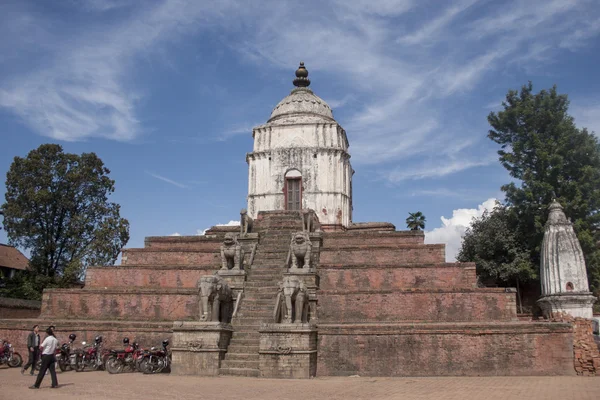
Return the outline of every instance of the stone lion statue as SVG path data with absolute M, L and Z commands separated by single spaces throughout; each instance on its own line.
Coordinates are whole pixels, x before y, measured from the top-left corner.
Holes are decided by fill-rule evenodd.
M 311 267 L 312 243 L 308 232 L 306 231 L 293 233 L 288 254 L 287 265 L 291 264 L 290 268 L 303 268 L 310 269 Z
M 231 233 L 227 233 L 221 246 L 220 253 L 221 251 L 222 270 L 229 270 L 234 269 L 239 270 L 243 269 L 244 252 L 235 235 Z
M 240 235 L 242 236 L 252 231 L 253 221 L 253 220 L 248 214 L 246 209 L 242 209 L 240 212 Z

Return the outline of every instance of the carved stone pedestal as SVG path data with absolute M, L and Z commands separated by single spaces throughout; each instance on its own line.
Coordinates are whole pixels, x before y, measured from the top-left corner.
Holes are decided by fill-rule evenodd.
M 235 292 L 243 290 L 244 284 L 247 274 L 245 270 L 238 270 L 234 269 L 230 270 L 223 270 L 221 269 L 217 271 L 217 274 L 225 280 L 228 284 L 231 289 Z
M 219 374 L 220 363 L 223 358 L 229 344 L 233 329 L 230 324 L 214 322 L 176 321 L 173 326 L 172 369 L 172 374 L 179 375 L 215 376 Z
M 317 327 L 312 324 L 262 324 L 260 330 L 259 365 L 261 377 L 270 378 L 310 378 L 316 376 L 317 356 Z

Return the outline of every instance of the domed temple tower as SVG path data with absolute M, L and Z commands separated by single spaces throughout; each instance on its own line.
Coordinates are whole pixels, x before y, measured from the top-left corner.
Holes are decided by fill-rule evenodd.
M 328 104 L 316 95 L 309 88 L 308 72 L 301 61 L 293 83 L 296 87 L 274 109 L 267 123 L 253 129 L 254 149 L 246 157 L 249 168 L 248 213 L 254 219 L 260 211 L 312 209 L 316 212 L 323 230 L 336 230 L 350 225 L 352 220 L 352 178 L 353 170 L 350 163 L 349 145 L 345 131 L 336 121 Z

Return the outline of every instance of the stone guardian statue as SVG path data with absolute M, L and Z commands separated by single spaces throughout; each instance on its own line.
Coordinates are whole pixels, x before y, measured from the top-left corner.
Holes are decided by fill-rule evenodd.
M 243 270 L 243 266 L 244 252 L 242 247 L 237 240 L 235 234 L 231 233 L 226 233 L 223 243 L 220 250 L 221 255 L 221 259 L 222 265 L 221 270 Z

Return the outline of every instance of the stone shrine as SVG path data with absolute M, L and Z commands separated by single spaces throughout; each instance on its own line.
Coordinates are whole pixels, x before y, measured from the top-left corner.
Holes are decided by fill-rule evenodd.
M 585 261 L 582 249 L 571 222 L 567 219 L 560 204 L 555 199 L 549 207 L 550 212 L 545 228 L 541 254 L 540 278 L 542 295 L 538 302 L 545 316 L 550 319 L 554 313 L 565 313 L 574 317 L 593 318 L 592 306 L 596 299 L 589 290 Z
M 248 154 L 249 186 L 247 211 L 242 209 L 240 227 L 213 227 L 203 236 L 147 237 L 142 249 L 122 249 L 122 265 L 89 267 L 83 289 L 45 289 L 40 320 L 0 320 L 0 335 L 20 347 L 33 323 L 57 325 L 60 339 L 73 331 L 84 341 L 103 333 L 107 346 L 119 347 L 123 335 L 149 346 L 169 336 L 173 342 L 173 374 L 224 375 L 300 378 L 321 376 L 548 375 L 573 375 L 573 327 L 570 323 L 518 321 L 514 288 L 478 288 L 474 263 L 446 263 L 444 244 L 425 244 L 422 231 L 397 231 L 391 223 L 352 222 L 352 172 L 346 134 L 333 117 L 330 107 L 309 89 L 308 72 L 302 63 L 296 74 L 293 92 L 275 107 L 267 123 L 254 129 L 254 151 Z

